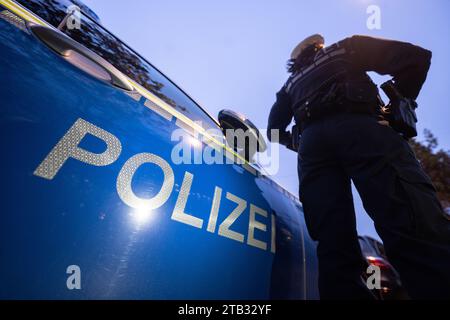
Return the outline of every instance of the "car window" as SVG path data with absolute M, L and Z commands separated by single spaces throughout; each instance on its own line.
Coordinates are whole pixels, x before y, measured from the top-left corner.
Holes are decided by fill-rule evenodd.
M 93 19 L 99 22 L 100 20 L 96 13 L 86 6 L 82 1 L 78 0 L 16 0 L 16 1 L 36 14 L 53 26 L 57 27 L 63 19 L 67 13 L 67 9 L 72 5 L 76 5 L 86 14 Z
M 192 120 L 200 123 L 204 129 L 219 129 L 218 125 L 209 115 L 178 87 L 148 62 L 119 39 L 100 25 L 97 21 L 85 15 L 83 9 L 83 18 L 79 29 L 72 29 L 64 28 L 62 31 L 78 42 L 84 45 L 91 50 L 102 57 L 113 65 L 124 74 L 151 92 L 169 105 L 185 115 Z M 67 0 L 33 0 L 31 1 L 19 1 L 25 6 L 54 26 L 58 26 L 65 16 L 67 7 L 71 2 Z

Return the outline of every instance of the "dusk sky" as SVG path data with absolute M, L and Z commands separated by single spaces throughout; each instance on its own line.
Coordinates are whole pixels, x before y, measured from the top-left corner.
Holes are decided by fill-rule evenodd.
M 363 34 L 406 41 L 419 45 L 432 51 L 433 56 L 431 69 L 418 101 L 419 132 L 428 127 L 437 137 L 441 148 L 450 149 L 449 121 L 450 117 L 450 62 L 447 57 L 450 50 L 450 0 L 378 0 L 338 0 L 293 1 L 289 0 L 269 1 L 264 0 L 184 1 L 159 1 L 137 0 L 118 1 L 104 0 L 84 0 L 101 18 L 103 25 L 141 54 L 180 86 L 205 109 L 215 117 L 220 109 L 229 108 L 244 114 L 260 128 L 266 128 L 269 111 L 275 99 L 275 94 L 287 79 L 286 62 L 293 47 L 305 37 L 315 33 L 322 33 L 328 45 L 354 34 Z M 298 185 L 296 154 L 283 148 L 281 156 L 283 163 L 278 174 L 273 178 L 297 196 Z M 371 221 L 364 212 L 360 200 L 355 196 L 359 233 L 377 237 Z M 381 29 L 368 30 L 366 22 L 370 15 L 365 12 L 369 5 L 377 5 L 381 10 Z M 379 84 L 388 77 L 375 76 L 374 80 Z

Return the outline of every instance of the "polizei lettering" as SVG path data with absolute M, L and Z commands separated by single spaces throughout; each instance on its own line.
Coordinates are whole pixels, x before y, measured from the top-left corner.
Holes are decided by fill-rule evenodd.
M 171 220 L 248 245 L 275 254 L 275 216 L 263 209 L 234 194 L 232 190 L 224 190 L 217 186 L 210 190 L 212 198 L 211 207 L 208 219 L 201 218 L 194 213 L 187 210 L 187 201 L 195 201 L 195 198 L 190 199 L 192 184 L 195 178 L 193 173 L 186 171 L 182 180 L 174 208 L 172 209 Z M 91 123 L 80 118 L 69 129 L 35 170 L 34 175 L 51 181 L 55 178 L 68 160 L 73 159 L 90 166 L 107 166 L 117 161 L 121 155 L 122 145 L 118 138 L 111 133 Z M 159 208 L 165 204 L 173 192 L 176 181 L 172 166 L 167 160 L 153 153 L 144 152 L 135 155 L 126 160 L 118 174 L 116 181 L 116 190 L 119 197 L 126 205 L 139 211 L 145 210 L 150 211 Z M 142 198 L 133 191 L 132 180 L 139 168 L 145 164 L 155 166 L 163 172 L 163 180 L 158 193 L 150 198 Z M 88 134 L 103 141 L 107 148 L 102 152 L 94 152 L 81 147 L 81 142 Z M 248 221 L 246 230 L 243 234 L 233 229 L 233 225 L 237 219 L 244 219 Z M 228 210 L 226 216 L 219 221 L 219 211 L 227 201 Z M 261 239 L 262 234 L 266 235 L 266 240 Z

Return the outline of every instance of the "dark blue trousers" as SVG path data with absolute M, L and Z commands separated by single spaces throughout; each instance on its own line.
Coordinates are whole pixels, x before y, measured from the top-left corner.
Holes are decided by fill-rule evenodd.
M 345 113 L 326 117 L 308 124 L 303 130 L 300 142 L 299 157 L 300 197 L 304 208 L 307 227 L 312 238 L 318 241 L 319 277 L 319 288 L 322 299 L 359 299 L 372 298 L 361 278 L 364 266 L 362 255 L 358 242 L 351 187 L 353 181 L 362 199 L 365 210 L 374 221 L 377 232 L 383 241 L 388 258 L 400 274 L 402 281 L 412 299 L 450 299 L 450 223 L 437 199 L 436 192 L 429 178 L 422 169 L 408 143 L 391 128 L 378 123 L 375 117 L 369 115 Z

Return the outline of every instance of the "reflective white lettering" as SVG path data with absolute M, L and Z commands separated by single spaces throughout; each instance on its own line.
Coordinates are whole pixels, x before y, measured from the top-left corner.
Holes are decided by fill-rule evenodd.
M 72 126 L 43 161 L 34 172 L 34 175 L 50 180 L 52 180 L 63 166 L 68 159 L 72 158 L 94 166 L 106 166 L 116 161 L 121 153 L 122 147 L 120 141 L 112 134 L 80 118 Z M 88 133 L 105 142 L 106 146 L 106 150 L 101 153 L 94 153 L 79 147 L 80 142 Z
M 234 202 L 238 205 L 231 213 L 222 223 L 219 227 L 218 234 L 225 237 L 241 242 L 244 242 L 244 235 L 240 233 L 234 231 L 230 229 L 231 225 L 235 222 L 244 211 L 247 206 L 247 202 L 244 200 L 228 192 L 227 191 L 226 198 Z

